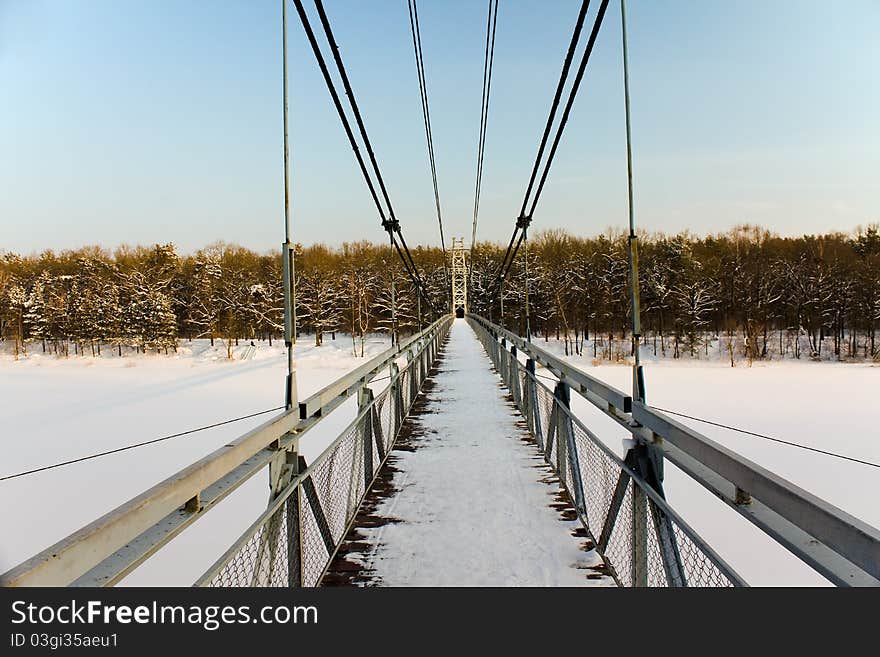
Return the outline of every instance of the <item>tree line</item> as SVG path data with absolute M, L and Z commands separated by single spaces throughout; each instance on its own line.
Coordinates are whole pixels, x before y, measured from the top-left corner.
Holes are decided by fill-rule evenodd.
M 755 226 L 740 226 L 726 233 L 700 237 L 689 233 L 640 235 L 639 265 L 644 341 L 658 355 L 701 357 L 711 346 L 723 350 L 733 365 L 737 358 L 880 358 L 875 337 L 880 316 L 880 233 L 875 225 L 851 233 L 782 237 Z M 278 340 L 283 332 L 283 295 L 279 252 L 258 253 L 240 246 L 218 243 L 191 254 L 179 254 L 173 244 L 119 248 L 112 252 L 96 247 L 26 256 L 5 252 L 0 259 L 0 334 L 16 354 L 33 347 L 59 354 L 99 354 L 103 349 L 170 352 L 184 339 L 224 340 L 229 356 L 240 339 Z M 523 334 L 526 330 L 526 282 L 529 302 L 528 325 L 536 338 L 560 338 L 567 353 L 610 359 L 624 359 L 631 351 L 631 312 L 626 235 L 612 232 L 586 238 L 551 229 L 535 234 L 521 250 L 500 292 L 493 284 L 506 248 L 483 241 L 471 253 L 470 309 Z M 361 355 L 367 333 L 383 332 L 395 337 L 418 330 L 436 317 L 428 302 L 420 299 L 390 247 L 355 241 L 337 248 L 297 245 L 295 252 L 297 328 L 318 344 L 342 331 L 350 337 L 354 354 Z M 437 311 L 448 312 L 449 290 L 441 249 L 419 246 L 412 252 L 423 277 L 427 298 Z

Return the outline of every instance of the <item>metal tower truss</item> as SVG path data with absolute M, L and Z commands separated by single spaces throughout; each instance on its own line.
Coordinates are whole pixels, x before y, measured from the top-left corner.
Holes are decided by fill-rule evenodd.
M 467 301 L 467 277 L 468 273 L 467 266 L 466 250 L 464 244 L 464 238 L 453 238 L 452 243 L 452 312 L 458 317 L 463 317 L 468 310 Z

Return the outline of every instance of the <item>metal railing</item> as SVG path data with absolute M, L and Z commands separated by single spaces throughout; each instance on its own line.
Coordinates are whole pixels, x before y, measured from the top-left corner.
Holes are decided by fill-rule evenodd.
M 417 397 L 435 356 L 434 348 L 426 346 L 423 359 L 418 352 L 401 370 L 393 362 L 390 385 L 377 396 L 365 386 L 358 393 L 358 416 L 325 450 L 312 464 L 293 477 L 264 512 L 197 582 L 195 586 L 318 586 L 355 519 L 361 503 L 391 451 L 404 421 Z
M 572 366 L 547 351 L 477 315 L 468 315 L 468 320 L 527 422 L 534 438 L 565 487 L 583 523 L 619 584 L 629 586 L 738 586 L 746 584 L 697 533 L 668 506 L 663 489 L 663 462 L 667 459 L 811 567 L 839 586 L 880 586 L 880 531 L 691 429 Z M 608 449 L 570 410 L 570 390 L 578 393 L 632 434 L 634 445 L 622 460 Z M 536 364 L 542 365 L 559 379 L 553 391 L 535 377 Z
M 247 534 L 232 547 L 224 564 L 213 567 L 222 582 L 262 585 L 315 584 L 333 544 L 333 551 L 376 472 L 390 450 L 399 428 L 427 375 L 453 320 L 446 315 L 424 330 L 402 341 L 300 403 L 298 407 L 280 414 L 172 476 L 0 576 L 0 586 L 108 586 L 116 583 L 210 510 L 252 476 L 269 466 L 271 494 L 269 506 Z M 359 408 L 355 421 L 308 468 L 299 454 L 299 442 L 307 432 L 354 394 L 358 394 Z M 241 551 L 256 550 L 248 582 L 230 575 L 231 564 L 242 564 Z M 380 373 L 390 369 L 390 385 L 375 398 L 368 384 Z M 405 355 L 407 363 L 401 368 L 397 362 Z M 294 508 L 301 510 L 298 517 L 290 516 Z M 292 530 L 302 539 L 290 540 Z

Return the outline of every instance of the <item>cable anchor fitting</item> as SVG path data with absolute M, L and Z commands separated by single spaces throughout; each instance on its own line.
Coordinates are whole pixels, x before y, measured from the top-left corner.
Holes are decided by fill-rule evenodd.
M 395 233 L 400 233 L 400 226 L 399 222 L 396 218 L 389 219 L 382 219 L 382 228 L 390 234 Z

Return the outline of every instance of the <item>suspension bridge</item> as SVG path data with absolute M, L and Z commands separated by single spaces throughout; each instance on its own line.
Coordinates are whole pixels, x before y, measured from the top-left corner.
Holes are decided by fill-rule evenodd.
M 489 0 L 471 250 L 453 238 L 447 277 L 448 304 L 440 309 L 428 298 L 418 266 L 405 241 L 322 2 L 314 5 L 342 88 L 340 93 L 302 0 L 292 1 L 394 252 L 399 256 L 419 298 L 419 317 L 429 324 L 309 397 L 298 398 L 293 342 L 296 329 L 294 264 L 290 215 L 287 122 L 287 1 L 283 2 L 285 238 L 282 251 L 288 369 L 284 407 L 267 421 L 1 575 L 4 586 L 111 586 L 120 582 L 257 475 L 268 477 L 269 503 L 204 572 L 191 573 L 195 586 L 261 586 L 503 584 L 644 586 L 745 586 L 749 583 L 679 513 L 664 488 L 664 465 L 669 463 L 829 581 L 838 586 L 880 586 L 880 531 L 648 405 L 638 346 L 640 340 L 637 243 L 632 210 L 632 172 L 624 2 L 621 6 L 627 134 L 631 286 L 634 350 L 631 393 L 614 388 L 531 342 L 527 288 L 524 336 L 505 328 L 502 289 L 520 248 L 528 250 L 528 230 L 609 3 L 601 1 L 586 39 L 583 34 L 590 3 L 582 2 L 513 235 L 489 293 L 500 301 L 500 323 L 473 312 L 468 257 L 475 243 L 499 1 Z M 441 244 L 446 252 L 416 1 L 408 4 Z M 600 426 L 577 412 L 574 394 L 627 434 L 625 454 L 618 456 Z M 301 449 L 328 417 L 342 416 L 345 428 L 309 462 Z

